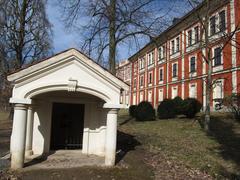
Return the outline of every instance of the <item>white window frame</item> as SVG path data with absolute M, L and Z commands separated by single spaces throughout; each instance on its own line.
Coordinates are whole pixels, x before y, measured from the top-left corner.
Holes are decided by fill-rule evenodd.
M 139 96 L 140 100 L 139 98 L 140 102 L 144 101 L 144 92 L 142 91 L 140 91 L 140 98 Z
M 223 70 L 224 59 L 223 58 L 223 49 L 221 52 L 221 65 L 215 66 L 214 67 L 215 63 L 215 57 L 213 60 L 213 64 L 212 62 L 213 66 L 213 72 L 219 71 Z M 215 49 L 220 48 L 224 47 L 222 46 L 224 45 L 220 44 L 219 45 L 212 47 L 212 58 L 213 58 L 215 54 L 214 55 Z
M 171 93 L 171 98 L 173 99 L 178 96 L 178 86 L 174 86 L 170 89 L 172 90 Z M 175 97 L 173 93 L 175 89 L 176 90 L 176 94 Z
M 163 84 L 164 78 L 164 67 L 160 67 L 158 72 L 159 78 L 159 84 Z M 160 78 L 160 72 L 162 69 L 162 75 L 163 79 L 161 81 Z
M 217 87 L 216 83 L 221 83 L 221 92 L 220 97 L 221 95 L 220 100 L 222 98 L 223 100 L 224 96 L 224 79 L 219 79 L 217 80 L 216 81 L 214 85 L 213 83 L 212 97 L 213 97 L 213 106 L 215 109 L 215 105 L 219 102 L 214 101 L 214 99 L 218 98 L 217 99 L 219 98 L 215 96 L 217 95 L 214 93 L 216 93 L 216 89 L 215 88 Z
M 148 72 L 148 85 L 151 86 L 152 86 L 153 82 L 153 72 L 151 71 L 152 72 Z M 150 73 L 151 75 L 151 84 L 150 81 Z
M 195 77 L 197 74 L 197 55 L 191 55 L 193 56 L 189 56 L 189 69 L 190 77 Z M 195 57 L 195 71 L 193 72 L 191 72 L 191 58 L 192 58 Z
M 178 62 L 174 62 L 173 64 L 172 62 L 172 81 L 176 81 L 178 78 Z M 173 67 L 175 63 L 176 65 L 176 77 L 173 76 Z
M 163 88 L 162 88 L 158 90 L 158 102 L 162 102 L 164 99 L 164 92 Z M 162 96 L 160 96 L 161 93 Z
M 151 90 L 149 91 L 148 92 L 148 102 L 152 102 L 152 90 Z M 151 97 L 151 98 L 150 99 L 150 97 Z
M 133 93 L 133 103 L 131 104 L 136 105 L 137 104 L 136 99 L 136 93 Z
M 165 61 L 165 45 L 163 45 L 159 47 L 158 50 L 158 61 L 161 63 Z
M 175 58 L 179 56 L 180 56 L 181 46 L 181 38 L 180 37 L 181 35 L 180 34 L 176 36 L 170 40 L 170 58 Z M 179 48 L 177 51 L 177 40 L 179 37 Z M 174 42 L 172 45 L 173 40 Z
M 200 36 L 200 30 L 201 32 L 200 27 L 201 29 L 200 23 L 198 23 L 192 26 L 186 30 L 185 29 L 186 39 L 186 52 L 192 51 L 193 50 L 197 48 L 198 46 L 199 48 Z M 189 38 L 188 33 L 191 29 L 192 33 L 192 43 L 193 44 L 189 45 Z M 198 27 L 198 36 L 199 40 L 197 42 L 195 38 L 196 37 L 195 28 Z
M 145 58 L 143 57 L 139 59 L 139 70 L 143 70 L 145 67 Z
M 153 49 L 151 52 L 149 52 L 147 56 L 148 56 L 148 66 L 150 66 L 154 65 L 154 59 L 155 61 L 154 54 L 155 56 L 154 51 Z
M 209 28 L 209 32 L 208 36 L 210 37 L 210 41 L 214 39 L 222 37 L 227 31 L 228 27 L 227 29 L 228 25 L 227 17 L 228 15 L 227 6 L 226 6 L 222 8 L 213 13 L 209 18 L 209 25 L 208 30 Z M 221 11 L 225 11 L 225 30 L 221 32 L 220 29 L 220 15 L 219 17 L 220 12 L 223 12 Z M 210 20 L 214 15 L 216 19 L 215 23 L 216 29 L 215 35 L 214 33 L 212 36 L 211 31 L 211 27 Z
M 221 83 L 221 89 L 222 87 L 221 92 L 220 96 L 222 96 L 219 98 L 224 98 L 224 79 L 218 79 L 218 81 L 217 79 L 213 85 L 213 99 L 215 99 L 215 93 L 217 92 L 214 91 L 217 86 L 218 83 Z
M 192 98 L 196 98 L 197 100 L 197 83 L 190 83 L 189 86 L 189 97 Z M 191 96 L 192 92 L 191 94 L 191 87 L 194 86 L 195 86 L 195 91 L 194 96 Z
M 140 75 L 140 84 L 139 82 L 140 88 L 142 88 L 144 87 L 144 75 Z M 143 84 L 141 84 L 141 80 L 143 77 Z
M 134 78 L 133 83 L 133 88 L 136 89 L 137 87 L 137 80 L 138 79 Z
M 171 51 L 171 55 L 173 55 L 174 54 L 176 50 L 175 49 L 175 39 L 173 39 L 170 41 L 170 45 L 171 49 L 170 47 Z

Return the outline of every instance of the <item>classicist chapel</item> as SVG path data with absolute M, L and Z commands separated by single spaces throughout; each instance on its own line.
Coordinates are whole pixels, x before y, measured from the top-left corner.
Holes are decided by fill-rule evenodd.
M 84 54 L 75 49 L 70 49 L 14 72 L 8 76 L 8 80 L 14 85 L 10 101 L 14 106 L 13 128 L 11 138 L 11 165 L 12 169 L 24 168 L 25 157 L 35 155 L 46 155 L 53 151 L 61 149 L 76 149 L 87 155 L 92 154 L 104 157 L 106 166 L 111 166 L 115 164 L 117 136 L 117 118 L 118 110 L 145 100 L 151 102 L 155 108 L 166 98 L 172 99 L 179 95 L 184 99 L 188 97 L 197 98 L 205 106 L 205 98 L 207 65 L 203 59 L 203 54 L 206 54 L 206 49 L 201 48 L 200 44 L 202 35 L 201 24 L 195 14 L 200 12 L 204 6 L 200 5 L 175 22 L 171 26 L 149 43 L 123 63 L 117 67 L 117 74 L 120 78 L 116 77 L 100 66 Z M 211 57 L 213 61 L 212 78 L 216 82 L 212 92 L 211 105 L 213 111 L 218 101 L 231 94 L 240 92 L 240 49 L 239 45 L 240 35 L 239 27 L 240 23 L 240 0 L 212 0 L 210 9 L 211 13 L 209 21 L 209 39 L 211 47 Z M 221 49 L 224 43 L 223 38 L 225 34 L 230 34 L 234 32 L 232 39 Z

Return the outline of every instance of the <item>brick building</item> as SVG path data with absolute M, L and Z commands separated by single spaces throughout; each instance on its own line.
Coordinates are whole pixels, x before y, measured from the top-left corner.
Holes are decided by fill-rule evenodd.
M 196 98 L 205 105 L 205 100 L 206 78 L 208 66 L 204 59 L 204 55 L 206 55 L 206 49 L 201 46 L 202 42 L 203 32 L 201 23 L 198 16 L 203 16 L 207 6 L 203 3 L 177 21 L 152 41 L 131 57 L 129 59 L 132 64 L 131 102 L 131 104 L 137 104 L 144 100 L 151 102 L 155 108 L 165 98 L 172 98 L 179 96 L 183 98 L 192 97 Z M 221 99 L 233 93 L 240 92 L 240 53 L 238 45 L 240 42 L 240 30 L 235 31 L 240 23 L 240 0 L 210 0 L 209 33 L 208 38 L 211 49 L 211 57 L 213 60 L 212 78 L 214 82 L 211 100 L 211 106 L 215 108 L 216 99 Z M 232 39 L 226 43 L 226 35 L 230 35 L 233 31 L 235 32 Z
M 131 83 L 131 63 L 127 60 L 122 60 L 116 67 L 116 76 L 118 77 L 126 83 L 130 85 Z M 122 95 L 121 96 L 121 100 L 123 104 L 129 105 L 130 103 L 130 92 L 128 91 L 124 91 Z

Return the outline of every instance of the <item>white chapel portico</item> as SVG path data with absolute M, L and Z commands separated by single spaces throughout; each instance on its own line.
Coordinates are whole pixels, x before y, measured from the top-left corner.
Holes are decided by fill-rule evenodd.
M 13 128 L 12 130 L 10 150 L 11 152 L 11 167 L 14 169 L 23 168 L 25 157 L 33 155 L 43 155 L 48 154 L 51 150 L 68 149 L 81 149 L 83 154 L 92 154 L 105 157 L 105 165 L 110 166 L 115 164 L 116 143 L 117 131 L 117 118 L 118 110 L 124 107 L 120 101 L 121 92 L 129 90 L 129 86 L 94 62 L 84 54 L 75 49 L 70 49 L 63 52 L 31 65 L 8 76 L 8 80 L 14 85 L 10 103 L 14 104 Z

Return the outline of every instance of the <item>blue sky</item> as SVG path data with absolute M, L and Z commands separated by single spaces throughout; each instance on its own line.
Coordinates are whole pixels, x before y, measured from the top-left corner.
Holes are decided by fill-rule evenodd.
M 58 53 L 59 52 L 73 47 L 75 48 L 79 48 L 80 46 L 79 42 L 81 34 L 79 34 L 75 31 L 71 31 L 66 29 L 63 21 L 61 18 L 61 11 L 59 7 L 56 2 L 58 1 L 56 0 L 50 0 L 52 1 L 48 1 L 47 10 L 48 17 L 50 21 L 53 26 L 52 28 L 53 32 L 53 41 L 54 53 Z M 172 17 L 169 18 L 180 16 L 184 14 L 184 13 L 188 11 L 185 6 L 186 6 L 186 1 L 182 0 L 177 0 L 177 3 L 174 4 L 175 7 L 173 8 L 174 10 L 171 14 Z M 117 55 L 117 60 L 120 60 L 125 59 L 129 57 L 137 51 L 137 49 L 129 50 L 129 49 L 126 44 L 125 44 L 120 47 L 119 47 Z M 161 3 L 161 6 L 168 8 L 171 3 L 168 3 L 172 0 L 160 0 L 156 3 Z M 148 42 L 146 41 L 142 41 L 141 46 L 142 46 Z

